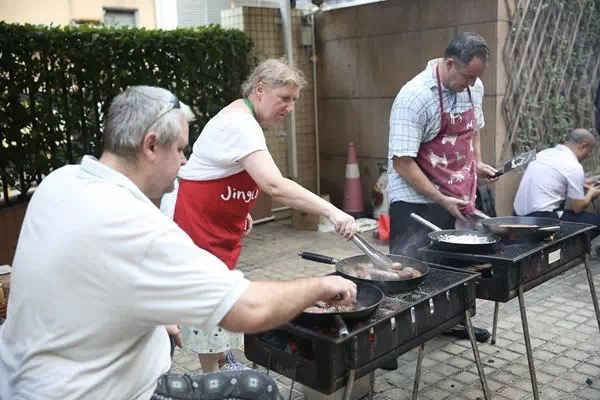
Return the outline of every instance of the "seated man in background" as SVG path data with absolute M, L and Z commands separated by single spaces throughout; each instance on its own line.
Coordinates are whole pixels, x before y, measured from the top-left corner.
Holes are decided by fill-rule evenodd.
M 225 398 L 270 400 L 279 398 L 274 380 L 254 371 L 234 371 L 194 376 L 166 375 L 171 365 L 166 325 L 180 323 L 196 325 L 207 331 L 219 326 L 237 332 L 255 332 L 270 329 L 286 322 L 319 300 L 351 304 L 356 300 L 356 285 L 340 277 L 330 276 L 275 282 L 248 281 L 240 271 L 230 271 L 222 261 L 199 247 L 149 200 L 170 191 L 179 169 L 186 161 L 184 150 L 188 144 L 188 123 L 194 114 L 168 90 L 145 86 L 130 87 L 113 100 L 104 123 L 102 155 L 100 159 L 85 155 L 80 165 L 67 165 L 49 174 L 41 183 L 29 203 L 13 261 L 13 277 L 6 322 L 0 327 L 0 398 L 4 400 L 19 399 L 208 399 Z
M 581 162 L 586 159 L 597 146 L 596 137 L 586 129 L 578 128 L 569 133 L 564 143 L 537 153 L 537 158 L 529 164 L 521 181 L 514 202 L 514 209 L 517 216 L 532 216 L 558 218 L 564 221 L 584 223 L 600 226 L 600 216 L 584 211 L 600 193 L 600 188 L 595 185 L 586 185 L 584 170 Z M 594 237 L 600 233 L 598 229 L 594 231 Z M 570 208 L 566 209 L 567 199 Z M 584 190 L 588 187 L 587 194 Z

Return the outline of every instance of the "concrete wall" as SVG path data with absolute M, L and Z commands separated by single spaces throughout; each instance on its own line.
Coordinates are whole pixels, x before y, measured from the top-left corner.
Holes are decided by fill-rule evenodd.
M 493 164 L 499 161 L 498 150 L 503 140 L 504 130 L 500 109 L 505 83 L 501 52 L 507 31 L 507 20 L 504 2 L 496 0 L 390 0 L 379 3 L 324 12 L 317 16 L 318 96 L 320 135 L 321 178 L 322 191 L 331 194 L 332 202 L 338 205 L 342 202 L 347 145 L 351 141 L 356 144 L 365 199 L 368 205 L 372 188 L 377 178 L 376 162 L 386 162 L 387 156 L 390 108 L 401 86 L 425 68 L 427 60 L 441 57 L 450 40 L 458 33 L 468 31 L 478 32 L 487 40 L 491 53 L 491 58 L 482 79 L 485 88 L 484 109 L 486 125 L 482 132 L 482 151 L 484 161 Z
M 155 0 L 54 0 L 50 1 L 44 0 L 21 0 L 17 1 L 3 0 L 0 3 L 0 20 L 13 23 L 49 24 L 58 25 L 69 25 L 75 20 L 93 20 L 103 22 L 103 7 L 119 9 L 137 10 L 137 27 L 156 28 Z

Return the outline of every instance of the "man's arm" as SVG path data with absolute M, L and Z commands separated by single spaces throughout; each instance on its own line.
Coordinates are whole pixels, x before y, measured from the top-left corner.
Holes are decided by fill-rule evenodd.
M 338 276 L 326 276 L 317 278 L 306 278 L 289 281 L 271 282 L 251 282 L 248 288 L 221 321 L 219 325 L 229 331 L 250 333 L 268 330 L 278 326 L 292 319 L 305 309 L 318 301 L 331 301 L 337 298 L 336 304 L 353 304 L 356 300 L 356 285 L 352 282 Z
M 414 188 L 423 195 L 447 209 L 449 213 L 460 220 L 465 220 L 458 207 L 468 205 L 468 201 L 455 198 L 443 195 L 433 184 L 427 176 L 423 172 L 412 157 L 406 156 L 401 157 L 393 157 L 393 166 L 396 172 L 402 177 Z
M 594 186 L 590 186 L 584 198 L 582 199 L 573 199 L 569 198 L 569 202 L 572 210 L 575 214 L 578 214 L 585 210 L 588 206 L 600 193 L 600 188 Z

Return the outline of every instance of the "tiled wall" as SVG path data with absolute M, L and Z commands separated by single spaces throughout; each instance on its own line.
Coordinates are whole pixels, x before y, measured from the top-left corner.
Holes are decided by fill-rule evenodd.
M 312 191 L 316 191 L 316 153 L 314 116 L 312 63 L 310 59 L 312 52 L 311 48 L 301 46 L 300 39 L 302 20 L 301 10 L 292 10 L 292 31 L 294 64 L 304 72 L 308 85 L 302 90 L 295 109 L 298 164 L 298 173 L 297 182 Z M 234 28 L 244 31 L 255 45 L 254 52 L 259 62 L 269 58 L 279 58 L 285 55 L 280 9 L 273 8 L 241 7 L 221 11 L 221 25 L 225 28 Z M 266 127 L 265 132 L 268 147 L 276 163 L 284 176 L 289 176 L 288 165 L 288 145 L 286 124 L 281 123 Z

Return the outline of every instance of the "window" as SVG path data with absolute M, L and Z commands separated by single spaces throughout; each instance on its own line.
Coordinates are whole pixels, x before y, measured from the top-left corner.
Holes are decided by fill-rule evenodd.
M 126 26 L 137 27 L 137 10 L 127 9 L 104 8 L 104 24 L 112 26 Z

